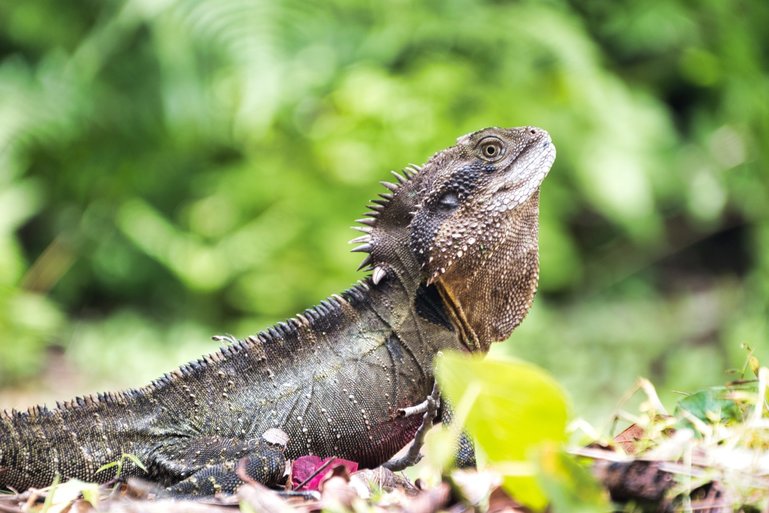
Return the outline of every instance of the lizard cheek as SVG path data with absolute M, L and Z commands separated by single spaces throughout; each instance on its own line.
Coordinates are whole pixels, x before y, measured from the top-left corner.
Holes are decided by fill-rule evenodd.
M 481 244 L 479 233 L 486 226 L 491 229 L 487 222 L 478 220 L 474 217 L 464 216 L 447 220 L 433 238 L 426 267 L 429 273 L 429 278 L 431 282 L 446 274 L 450 273 L 465 260 L 473 260 Z

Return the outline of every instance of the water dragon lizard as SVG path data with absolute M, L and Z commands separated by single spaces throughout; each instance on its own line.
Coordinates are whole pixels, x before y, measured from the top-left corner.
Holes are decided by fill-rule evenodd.
M 0 411 L 0 490 L 48 486 L 56 476 L 102 482 L 115 478 L 116 468 L 98 469 L 128 453 L 137 457 L 144 468 L 126 460 L 122 476 L 139 476 L 162 485 L 174 494 L 209 494 L 234 491 L 242 482 L 235 469 L 238 463 L 256 480 L 272 486 L 284 480 L 284 459 L 307 454 L 345 458 L 370 468 L 383 463 L 412 439 L 422 420 L 417 416 L 404 417 L 397 412 L 422 401 L 430 394 L 434 381 L 432 366 L 435 355 L 444 349 L 486 353 L 492 342 L 506 339 L 527 314 L 538 286 L 538 218 L 540 186 L 555 158 L 555 148 L 547 132 L 535 127 L 485 129 L 460 137 L 455 145 L 435 154 L 422 167 L 410 166 L 396 176 L 359 222 L 355 251 L 366 253 L 361 267 L 372 273 L 351 288 L 287 320 L 184 365 L 142 388 L 75 398 L 50 409 L 37 405 L 24 412 Z M 277 429 L 288 435 L 288 441 L 270 439 Z

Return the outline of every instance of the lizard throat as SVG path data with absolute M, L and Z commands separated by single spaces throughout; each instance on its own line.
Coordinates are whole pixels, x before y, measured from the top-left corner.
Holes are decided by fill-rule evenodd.
M 442 280 L 438 279 L 435 283 L 437 289 L 444 304 L 447 308 L 452 325 L 455 327 L 460 335 L 462 342 L 470 352 L 486 352 L 489 347 L 483 347 L 480 342 L 479 338 L 471 326 L 464 312 L 461 304 L 452 293 L 450 289 L 446 287 Z

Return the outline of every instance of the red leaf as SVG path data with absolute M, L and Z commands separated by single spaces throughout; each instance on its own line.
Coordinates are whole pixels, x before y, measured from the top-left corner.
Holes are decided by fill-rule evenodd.
M 300 485 L 304 483 L 301 487 L 302 490 L 318 490 L 320 485 L 328 475 L 332 472 L 334 468 L 341 466 L 345 467 L 349 473 L 355 472 L 358 468 L 358 463 L 351 461 L 334 457 L 322 458 L 312 455 L 298 457 L 293 463 L 291 473 L 291 481 L 293 489 L 298 490 Z

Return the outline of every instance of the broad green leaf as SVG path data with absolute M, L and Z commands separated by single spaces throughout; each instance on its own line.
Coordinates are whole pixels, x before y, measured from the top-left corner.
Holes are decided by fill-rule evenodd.
M 458 434 L 443 426 L 439 425 L 430 430 L 426 435 L 425 440 L 425 447 L 426 461 L 430 466 L 432 471 L 439 475 L 454 464 L 456 459 Z
M 573 456 L 566 453 L 557 446 L 550 444 L 544 444 L 539 452 L 538 467 L 538 482 L 546 494 L 550 503 L 550 510 L 554 513 L 598 513 L 611 511 L 609 499 L 606 492 L 587 469 L 580 465 Z
M 437 361 L 436 374 L 443 393 L 454 404 L 461 404 L 468 390 L 477 390 L 477 396 L 466 416 L 465 426 L 476 441 L 490 463 L 495 464 L 529 461 L 536 449 L 546 442 L 561 442 L 565 440 L 565 431 L 568 415 L 567 401 L 559 385 L 542 370 L 531 364 L 516 360 L 482 359 L 448 352 Z M 517 500 L 536 509 L 544 507 L 546 500 L 534 475 L 534 465 L 529 475 L 507 475 L 504 479 L 504 486 Z
M 89 483 L 76 479 L 72 479 L 65 482 L 60 482 L 57 475 L 57 479 L 50 489 L 46 497 L 44 505 L 40 513 L 63 513 L 71 511 L 79 511 L 84 508 L 76 503 L 82 498 L 93 507 L 97 507 L 99 503 L 99 485 L 96 483 Z

